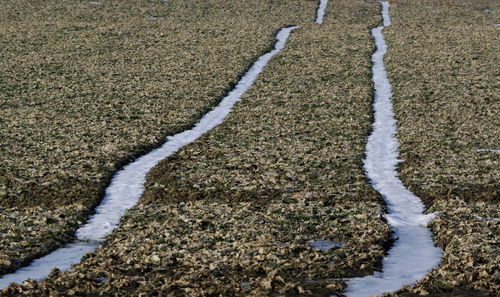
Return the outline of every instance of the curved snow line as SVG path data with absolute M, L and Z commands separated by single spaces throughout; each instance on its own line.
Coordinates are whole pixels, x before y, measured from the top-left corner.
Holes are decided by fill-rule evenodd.
M 368 139 L 364 164 L 365 171 L 372 185 L 382 196 L 387 204 L 388 212 L 386 218 L 394 233 L 395 242 L 382 262 L 383 272 L 376 272 L 372 275 L 364 277 L 354 278 L 347 281 L 346 296 L 360 297 L 396 291 L 404 285 L 411 285 L 420 280 L 439 263 L 442 255 L 442 250 L 434 245 L 430 231 L 426 227 L 429 221 L 433 218 L 434 214 L 423 215 L 424 206 L 421 200 L 407 189 L 399 178 L 396 169 L 396 165 L 401 162 L 398 158 L 398 142 L 395 136 L 397 131 L 396 121 L 394 117 L 393 106 L 391 101 L 392 93 L 391 87 L 384 64 L 384 59 L 387 49 L 382 30 L 391 24 L 388 2 L 381 2 L 382 6 L 383 26 L 372 29 L 372 34 L 375 40 L 376 50 L 372 57 L 372 63 L 373 79 L 375 87 L 374 116 L 373 130 Z
M 84 254 L 95 250 L 108 234 L 118 227 L 119 222 L 125 211 L 133 207 L 138 201 L 143 192 L 147 173 L 160 161 L 173 154 L 186 145 L 194 141 L 215 127 L 222 123 L 234 105 L 251 86 L 273 56 L 283 49 L 292 30 L 297 29 L 298 25 L 281 29 L 276 35 L 277 41 L 273 50 L 261 56 L 243 76 L 232 91 L 211 111 L 204 115 L 192 129 L 168 137 L 165 144 L 127 165 L 114 175 L 101 203 L 95 210 L 95 214 L 90 217 L 88 222 L 77 230 L 76 234 L 79 241 L 70 244 L 34 261 L 28 266 L 20 269 L 14 273 L 5 275 L 0 280 L 0 289 L 6 287 L 13 282 L 21 282 L 29 278 L 40 280 L 46 278 L 53 268 L 58 268 L 63 271 L 68 269 L 74 264 L 78 264 Z
M 489 152 L 500 153 L 500 149 L 477 149 L 476 152 Z
M 322 24 L 325 12 L 327 6 L 328 0 L 320 0 L 317 11 L 316 24 Z

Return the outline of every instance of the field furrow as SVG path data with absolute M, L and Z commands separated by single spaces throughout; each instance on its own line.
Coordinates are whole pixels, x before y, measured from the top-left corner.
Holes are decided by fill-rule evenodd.
M 420 280 L 434 268 L 438 265 L 442 256 L 442 250 L 434 245 L 427 224 L 436 214 L 423 214 L 425 209 L 422 200 L 407 189 L 399 178 L 396 168 L 399 161 L 397 134 L 397 122 L 394 116 L 392 97 L 392 88 L 389 80 L 384 61 L 388 48 L 383 32 L 391 23 L 389 2 L 381 1 L 383 24 L 371 30 L 376 46 L 376 50 L 372 57 L 373 67 L 372 67 L 374 86 L 374 117 L 373 128 L 367 143 L 364 164 L 367 177 L 373 187 L 383 198 L 386 203 L 388 213 L 386 217 L 393 233 L 394 242 L 388 251 L 382 262 L 382 270 L 369 276 L 351 279 L 347 282 L 346 297 L 368 297 L 398 290 L 404 285 L 411 285 Z
M 194 141 L 223 122 L 235 104 L 250 87 L 272 57 L 282 50 L 291 32 L 299 27 L 296 26 L 281 28 L 276 35 L 277 42 L 273 50 L 259 57 L 256 61 L 237 83 L 234 89 L 229 92 L 214 109 L 207 113 L 195 124 L 193 128 L 168 137 L 167 142 L 160 147 L 151 151 L 128 164 L 114 175 L 110 184 L 106 189 L 104 197 L 89 220 L 76 231 L 77 241 L 73 242 L 62 248 L 58 249 L 11 274 L 4 275 L 0 280 L 0 288 L 6 287 L 13 282 L 20 283 L 28 279 L 44 280 L 54 268 L 64 271 L 68 270 L 71 266 L 80 262 L 84 254 L 94 251 L 119 224 L 121 219 L 127 210 L 135 206 L 143 193 L 147 173 L 160 161 L 175 153 L 184 146 Z

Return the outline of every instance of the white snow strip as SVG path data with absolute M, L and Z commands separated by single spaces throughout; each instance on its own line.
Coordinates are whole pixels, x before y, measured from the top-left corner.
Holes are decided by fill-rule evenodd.
M 322 24 L 325 12 L 327 6 L 328 0 L 320 0 L 320 2 L 317 11 L 316 24 Z
M 383 25 L 380 31 L 382 31 L 383 27 L 391 26 L 392 22 L 389 11 L 389 2 L 385 1 L 381 2 L 382 10 L 382 15 Z M 385 45 L 385 41 L 383 36 L 382 33 L 380 33 L 382 41 L 386 48 L 380 51 L 383 51 L 382 56 L 384 56 L 388 47 Z M 386 80 L 389 85 L 389 91 L 392 97 L 392 91 L 387 78 Z M 385 67 L 383 63 L 383 58 L 382 61 L 381 65 L 385 72 Z M 374 35 L 373 30 L 372 31 L 372 35 Z
M 97 242 L 76 242 L 70 244 L 51 253 L 46 256 L 33 261 L 30 265 L 20 269 L 14 273 L 5 275 L 0 280 L 0 290 L 6 287 L 11 283 L 15 282 L 20 283 L 29 278 L 37 280 L 41 280 L 47 277 L 54 268 L 58 267 L 61 271 L 68 270 L 71 266 L 80 262 L 82 256 L 86 253 L 94 251 L 98 247 L 99 243 Z
M 243 76 L 232 91 L 211 111 L 204 115 L 196 125 L 191 129 L 169 137 L 164 145 L 137 159 L 115 174 L 106 190 L 105 195 L 101 203 L 95 210 L 95 214 L 90 217 L 87 223 L 77 230 L 76 234 L 78 239 L 85 242 L 73 243 L 57 250 L 46 256 L 35 261 L 30 265 L 11 274 L 6 275 L 0 279 L 0 289 L 5 287 L 11 282 L 19 282 L 29 278 L 42 279 L 46 277 L 52 269 L 57 268 L 63 271 L 69 269 L 71 265 L 78 263 L 83 255 L 96 249 L 99 243 L 118 226 L 120 219 L 128 209 L 132 208 L 138 201 L 143 192 L 147 173 L 160 161 L 173 154 L 186 145 L 194 141 L 215 127 L 222 123 L 234 105 L 251 86 L 273 56 L 283 49 L 292 30 L 299 27 L 294 26 L 281 29 L 276 36 L 277 41 L 273 50 L 261 56 Z
M 499 153 L 500 151 L 499 149 L 477 149 L 476 152 L 492 152 Z
M 488 221 L 500 221 L 500 218 L 486 217 L 477 216 L 475 217 L 479 220 Z
M 421 200 L 407 189 L 399 178 L 396 169 L 398 162 L 398 150 L 399 144 L 396 138 L 397 127 L 391 99 L 392 91 L 384 64 L 384 57 L 387 51 L 387 47 L 382 32 L 383 28 L 391 24 L 388 2 L 382 2 L 383 25 L 372 30 L 376 45 L 376 52 L 372 55 L 373 68 L 373 79 L 375 87 L 374 116 L 373 130 L 368 140 L 364 167 L 372 185 L 382 196 L 387 204 L 388 212 L 386 217 L 394 233 L 395 240 L 394 245 L 383 260 L 383 271 L 364 277 L 354 278 L 347 281 L 348 286 L 345 294 L 349 297 L 362 297 L 396 291 L 404 285 L 411 285 L 421 279 L 439 263 L 442 255 L 442 250 L 434 246 L 430 232 L 426 227 L 429 221 L 433 218 L 435 214 L 423 215 L 424 206 Z

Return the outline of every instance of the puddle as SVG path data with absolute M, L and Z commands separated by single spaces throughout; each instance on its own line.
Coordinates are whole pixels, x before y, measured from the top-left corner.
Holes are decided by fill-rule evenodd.
M 479 220 L 486 221 L 500 221 L 500 218 L 486 217 L 477 216 L 475 217 Z
M 492 152 L 499 153 L 500 151 L 499 149 L 477 149 L 476 152 Z M 496 24 L 496 26 L 500 26 L 500 24 Z
M 318 249 L 324 251 L 328 250 L 334 247 L 340 247 L 344 245 L 344 243 L 340 242 L 330 241 L 318 239 L 315 240 L 306 242 L 313 248 Z
M 251 288 L 252 284 L 252 282 L 241 282 L 240 285 L 240 287 L 244 289 L 247 288 Z
M 98 282 L 103 283 L 107 282 L 111 279 L 107 277 L 100 277 L 98 278 L 93 279 Z

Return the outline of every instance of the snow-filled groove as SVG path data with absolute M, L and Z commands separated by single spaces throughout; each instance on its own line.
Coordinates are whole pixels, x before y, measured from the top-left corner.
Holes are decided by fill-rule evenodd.
M 398 162 L 398 142 L 396 138 L 397 127 L 391 99 L 392 91 L 384 64 L 384 59 L 387 49 L 382 30 L 391 24 L 388 2 L 381 2 L 382 8 L 383 25 L 371 30 L 376 46 L 376 50 L 372 57 L 373 66 L 372 67 L 375 90 L 373 130 L 368 139 L 364 164 L 366 174 L 375 190 L 379 192 L 386 202 L 388 211 L 386 217 L 390 226 L 394 233 L 395 242 L 382 263 L 382 272 L 377 272 L 369 276 L 349 279 L 347 283 L 348 287 L 345 293 L 347 297 L 362 297 L 396 291 L 404 285 L 411 285 L 420 280 L 439 263 L 442 255 L 442 250 L 434 245 L 427 224 L 434 216 L 433 214 L 423 215 L 424 207 L 422 201 L 407 189 L 399 178 L 396 169 Z
M 316 20 L 316 24 L 322 24 L 325 12 L 327 6 L 328 0 L 320 0 L 317 11 Z
M 30 265 L 20 269 L 14 273 L 5 275 L 0 280 L 0 289 L 7 287 L 11 282 L 21 282 L 29 278 L 40 280 L 46 278 L 53 268 L 58 268 L 63 271 L 68 269 L 74 264 L 78 264 L 85 253 L 93 251 L 104 241 L 104 237 L 111 233 L 118 225 L 121 218 L 127 210 L 133 207 L 138 201 L 143 192 L 147 173 L 160 161 L 173 154 L 186 145 L 194 141 L 223 122 L 232 109 L 234 105 L 251 86 L 273 56 L 283 49 L 291 32 L 299 26 L 293 26 L 281 29 L 276 35 L 277 41 L 273 50 L 261 56 L 243 76 L 232 91 L 228 93 L 214 109 L 203 116 L 197 124 L 191 129 L 168 137 L 166 143 L 159 148 L 154 150 L 130 163 L 114 175 L 101 203 L 95 210 L 95 215 L 91 216 L 86 224 L 79 228 L 76 233 L 78 241 L 58 249 L 46 256 L 33 261 Z

